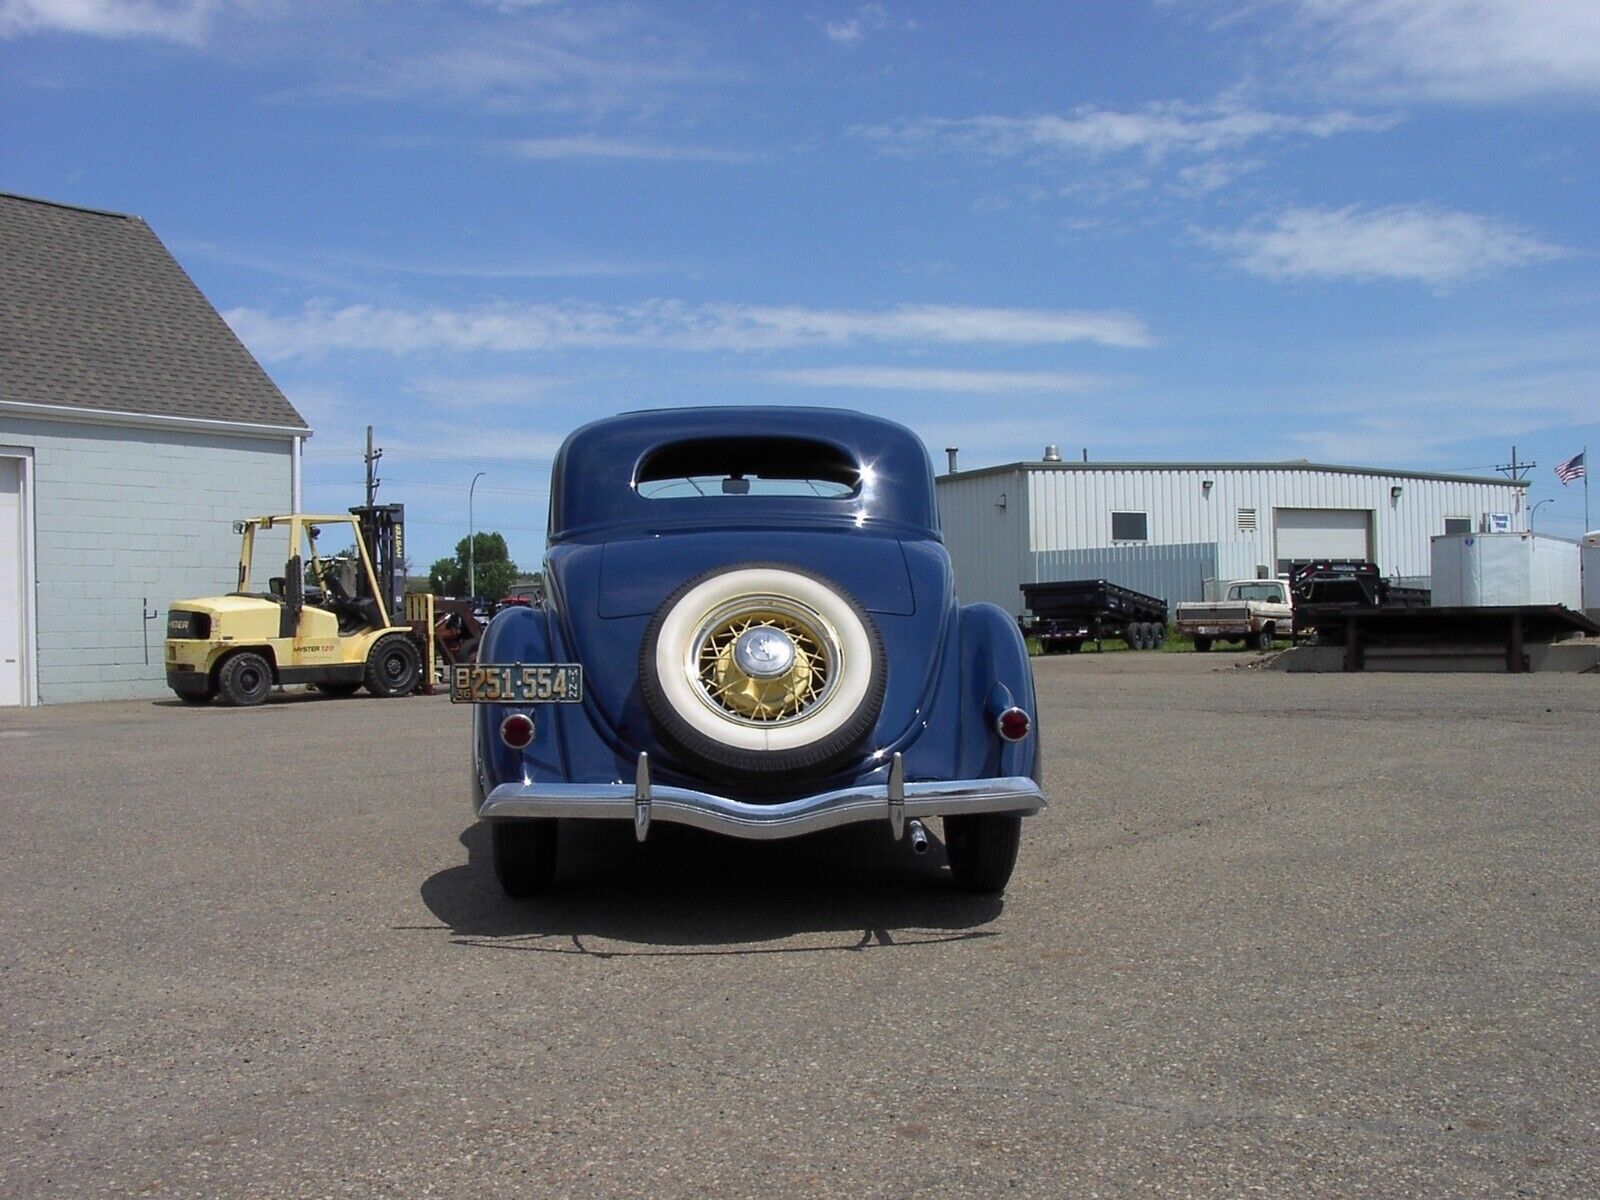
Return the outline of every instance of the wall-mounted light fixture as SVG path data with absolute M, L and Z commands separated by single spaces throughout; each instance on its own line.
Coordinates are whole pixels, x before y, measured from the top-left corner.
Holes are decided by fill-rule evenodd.
M 1403 490 L 1402 485 L 1393 485 L 1390 489 L 1390 497 L 1392 501 L 1396 501 L 1401 497 Z
M 1209 495 L 1209 494 L 1214 486 L 1214 480 L 1208 479 L 1202 479 L 1201 484 L 1203 494 Z
M 1008 502 L 1006 492 L 1001 492 L 996 502 L 996 507 L 1003 510 L 1007 508 Z

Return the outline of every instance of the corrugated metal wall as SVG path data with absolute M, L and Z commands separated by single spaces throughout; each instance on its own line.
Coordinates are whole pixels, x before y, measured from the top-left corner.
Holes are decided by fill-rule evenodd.
M 992 602 L 1014 613 L 1021 612 L 1020 581 L 1031 576 L 1024 562 L 1027 533 L 1027 489 L 1019 471 L 964 478 L 940 477 L 937 495 L 944 538 L 954 564 L 957 595 L 963 603 Z
M 1320 508 L 1364 510 L 1372 514 L 1375 558 L 1386 575 L 1427 575 L 1430 537 L 1444 532 L 1445 517 L 1464 517 L 1476 524 L 1482 512 L 1511 512 L 1515 529 L 1526 529 L 1526 514 L 1521 509 L 1521 490 L 1510 485 L 1329 471 L 1312 468 L 1169 468 L 1028 464 L 1027 477 L 1031 522 L 1028 548 L 1039 552 L 1112 546 L 1111 512 L 1127 511 L 1148 513 L 1148 542 L 1150 546 L 1250 540 L 1256 548 L 1256 564 L 1276 569 L 1273 511 L 1279 508 Z M 1254 510 L 1256 530 L 1240 529 L 1240 509 Z
M 1205 598 L 1207 581 L 1252 578 L 1255 572 L 1255 545 L 1250 541 L 1237 541 L 1226 543 L 1197 543 L 1047 551 L 1031 554 L 1034 581 L 1101 579 L 1166 600 L 1169 605 Z

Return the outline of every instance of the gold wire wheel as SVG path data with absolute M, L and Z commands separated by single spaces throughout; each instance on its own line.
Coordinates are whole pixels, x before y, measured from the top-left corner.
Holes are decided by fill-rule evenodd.
M 838 670 L 840 651 L 838 637 L 820 616 L 799 605 L 775 597 L 743 598 L 721 607 L 704 620 L 691 644 L 689 669 L 701 698 L 721 716 L 747 724 L 769 727 L 799 720 L 816 711 L 830 696 Z M 778 669 L 773 673 L 750 669 L 758 661 L 772 662 Z M 756 654 L 766 651 L 766 659 L 752 659 L 751 642 L 757 643 Z

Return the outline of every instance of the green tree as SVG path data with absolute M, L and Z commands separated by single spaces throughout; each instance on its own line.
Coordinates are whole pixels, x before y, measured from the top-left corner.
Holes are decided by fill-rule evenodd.
M 473 534 L 470 545 L 472 573 L 475 578 L 477 596 L 490 600 L 497 600 L 505 596 L 518 574 L 518 568 L 510 558 L 505 540 L 499 532 L 483 531 Z M 433 564 L 429 574 L 429 586 L 436 594 L 464 596 L 468 593 L 469 569 L 469 541 L 464 537 L 457 545 L 454 557 L 440 559 Z

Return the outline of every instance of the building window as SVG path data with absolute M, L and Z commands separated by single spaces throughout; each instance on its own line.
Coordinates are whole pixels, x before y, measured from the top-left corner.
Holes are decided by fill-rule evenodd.
M 1111 537 L 1114 542 L 1148 542 L 1148 514 L 1143 512 L 1122 512 L 1112 511 L 1111 516 Z
M 1449 535 L 1469 534 L 1473 532 L 1473 523 L 1471 517 L 1446 517 L 1444 521 L 1444 534 Z

